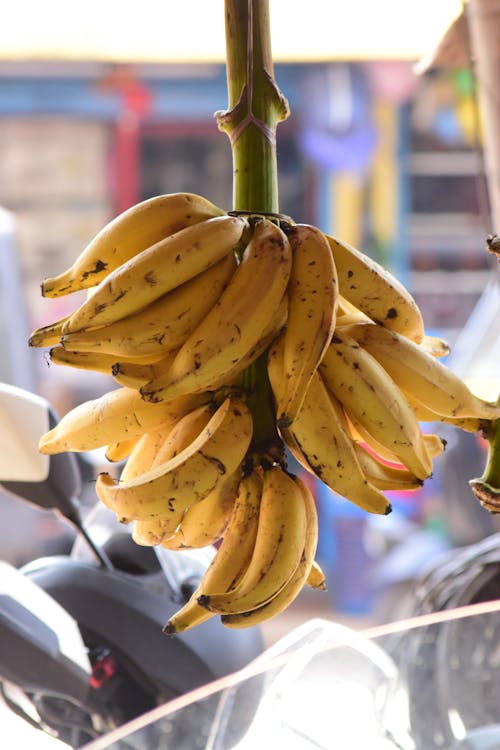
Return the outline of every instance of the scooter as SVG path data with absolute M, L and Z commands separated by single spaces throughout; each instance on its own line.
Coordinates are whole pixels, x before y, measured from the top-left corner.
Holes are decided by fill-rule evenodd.
M 73 452 L 43 457 L 37 450 L 39 436 L 57 423 L 57 416 L 46 399 L 20 388 L 0 383 L 0 481 L 2 489 L 39 508 L 53 510 L 75 530 L 75 541 L 69 553 L 35 559 L 18 569 L 7 562 L 0 562 L 0 693 L 6 706 L 31 724 L 76 749 L 162 704 L 242 668 L 263 651 L 263 639 L 257 627 L 238 632 L 224 628 L 218 618 L 212 618 L 194 630 L 171 638 L 161 631 L 170 616 L 189 598 L 215 551 L 211 549 L 178 552 L 136 545 L 127 528 L 116 521 L 113 514 L 97 502 L 87 513 L 81 501 L 85 479 L 92 481 L 89 464 Z M 235 745 L 252 719 L 260 698 L 259 684 L 254 684 L 239 697 L 238 721 L 234 723 L 232 741 Z M 192 748 L 189 723 L 169 729 L 169 747 Z

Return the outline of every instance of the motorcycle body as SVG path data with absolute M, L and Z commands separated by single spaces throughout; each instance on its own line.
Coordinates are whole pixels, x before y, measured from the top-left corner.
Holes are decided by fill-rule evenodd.
M 74 528 L 75 540 L 70 553 L 38 558 L 17 569 L 5 561 L 0 564 L 0 686 L 4 703 L 29 723 L 50 733 L 75 749 L 164 703 L 240 669 L 263 651 L 260 630 L 233 631 L 225 628 L 215 616 L 192 631 L 171 637 L 161 631 L 170 616 L 188 599 L 215 551 L 211 549 L 178 552 L 136 545 L 127 527 L 118 523 L 112 513 L 97 503 L 87 511 L 80 500 L 85 482 L 93 480 L 80 456 L 69 453 L 49 457 L 38 454 L 38 437 L 58 421 L 47 401 L 22 389 L 0 383 L 0 433 L 3 437 L 0 464 L 0 484 L 8 493 L 38 507 L 53 510 Z M 235 727 L 235 742 L 255 712 L 259 697 L 253 686 L 242 702 L 239 727 Z

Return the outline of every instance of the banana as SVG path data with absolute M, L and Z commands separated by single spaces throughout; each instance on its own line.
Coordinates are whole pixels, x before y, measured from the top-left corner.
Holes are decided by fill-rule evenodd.
M 155 457 L 160 447 L 166 439 L 175 425 L 172 423 L 167 422 L 163 429 L 155 429 L 140 436 L 125 463 L 120 474 L 120 482 L 126 482 L 150 470 Z
M 284 341 L 284 374 L 286 385 L 285 395 L 282 403 L 278 404 L 278 425 L 289 426 L 293 421 L 301 405 L 308 385 L 329 343 L 335 327 L 338 298 L 337 291 L 338 285 L 336 271 L 329 245 L 322 232 L 316 228 L 308 225 L 299 224 L 292 227 L 288 235 L 292 251 L 292 268 L 288 286 L 288 317 Z
M 287 318 L 288 304 L 286 295 L 284 295 L 278 308 L 275 314 L 269 323 L 264 329 L 261 337 L 253 347 L 234 365 L 211 384 L 211 390 L 238 384 L 244 371 L 259 357 L 266 351 L 285 326 Z
M 338 326 L 343 326 L 349 324 L 363 322 L 374 322 L 364 313 L 361 310 L 351 303 L 339 292 L 338 295 L 338 303 L 336 321 Z
M 96 491 L 100 500 L 120 517 L 140 520 L 163 514 L 167 510 L 173 514 L 203 499 L 227 476 L 234 473 L 245 457 L 252 435 L 252 417 L 244 402 L 235 395 L 226 399 L 217 410 L 200 435 L 185 449 L 172 458 L 128 482 L 116 484 L 109 474 L 103 473 L 98 476 L 96 483 Z
M 221 216 L 200 222 L 179 231 L 153 244 L 114 270 L 102 280 L 93 294 L 85 300 L 63 325 L 63 335 L 92 327 L 108 325 L 144 309 L 151 303 L 206 270 L 232 252 L 239 242 L 247 225 L 247 221 L 239 217 Z
M 154 197 L 138 203 L 116 217 L 103 228 L 86 247 L 68 270 L 53 278 L 46 278 L 42 284 L 42 295 L 46 297 L 57 297 L 96 285 L 112 271 L 148 247 L 185 228 L 211 218 L 223 215 L 224 211 L 200 196 L 187 193 L 174 193 Z
M 179 348 L 217 301 L 233 274 L 236 267 L 236 255 L 230 252 L 222 259 L 206 270 L 167 293 L 138 312 L 110 324 L 104 328 L 92 329 L 64 335 L 61 342 L 66 348 L 79 351 L 93 351 L 106 352 L 115 356 L 115 361 L 124 357 L 153 354 L 159 355 Z
M 162 461 L 166 462 L 188 447 L 200 434 L 206 427 L 214 412 L 214 404 L 207 404 L 188 413 L 176 424 L 160 447 L 152 461 L 148 471 L 154 467 L 159 451 L 162 451 Z M 183 518 L 185 512 L 184 507 L 174 511 L 165 502 L 165 512 L 153 517 L 135 521 L 132 536 L 135 542 L 141 545 L 148 546 L 160 544 L 164 539 L 175 534 Z M 123 483 L 123 474 L 119 479 Z
M 237 586 L 245 572 L 253 555 L 257 534 L 262 488 L 262 478 L 259 470 L 255 470 L 243 477 L 238 488 L 238 494 L 221 543 L 211 563 L 205 572 L 199 585 L 186 604 L 170 618 L 164 628 L 165 633 L 172 634 L 183 632 L 213 617 L 213 613 L 200 605 L 197 600 L 205 591 L 230 591 Z
M 326 581 L 326 577 L 320 565 L 317 560 L 313 560 L 306 582 L 307 586 L 311 588 L 326 591 L 327 589 Z
M 403 392 L 411 394 L 413 399 L 432 411 L 447 417 L 462 418 L 494 419 L 500 417 L 500 406 L 481 399 L 472 393 L 464 382 L 451 370 L 421 347 L 394 331 L 389 331 L 380 326 L 364 325 L 356 325 L 349 328 L 349 334 L 382 365 Z
M 394 464 L 401 464 L 401 460 L 391 449 L 377 441 L 352 414 L 350 416 L 346 415 L 350 435 L 356 443 L 365 443 L 376 456 Z M 444 452 L 446 445 L 446 440 L 435 434 L 429 434 L 425 433 L 422 437 L 428 455 L 432 459 L 440 455 Z
M 437 358 L 445 357 L 451 353 L 451 348 L 447 341 L 440 337 L 427 335 L 425 335 L 419 345 L 428 354 Z
M 278 226 L 267 220 L 262 220 L 256 226 L 238 267 L 228 285 L 216 304 L 180 349 L 166 377 L 153 381 L 140 390 L 147 401 L 169 400 L 181 394 L 205 390 L 236 366 L 262 337 L 262 333 L 279 309 L 289 279 L 292 263 L 291 248 L 286 236 Z
M 55 364 L 67 366 L 83 370 L 88 370 L 112 376 L 117 364 L 115 356 L 99 352 L 81 352 L 68 350 L 61 346 L 56 346 L 49 350 L 50 361 Z M 129 359 L 128 363 L 122 362 L 123 367 L 129 363 L 133 368 L 150 366 L 145 364 L 152 359 L 150 356 L 144 358 L 138 357 L 133 359 Z M 158 357 L 154 357 L 154 362 L 158 361 Z M 124 378 L 122 384 L 126 384 Z
M 108 445 L 105 454 L 106 459 L 111 462 L 119 462 L 127 459 L 137 443 L 140 437 L 134 437 L 129 440 L 125 440 Z
M 432 474 L 432 460 L 427 451 L 419 424 L 412 409 L 402 393 L 380 363 L 366 350 L 345 332 L 337 330 L 320 366 L 322 376 L 328 389 L 340 402 L 348 415 L 353 417 L 380 444 L 394 453 L 405 466 L 420 479 L 424 479 Z
M 421 312 L 409 291 L 387 270 L 368 256 L 355 248 L 333 237 L 325 235 L 330 244 L 338 275 L 340 294 L 375 322 L 388 328 L 399 332 L 417 342 L 421 342 L 425 334 Z
M 380 460 L 373 454 L 358 443 L 354 443 L 355 452 L 359 463 L 361 466 L 365 476 L 370 483 L 381 491 L 400 491 L 420 489 L 423 485 L 423 481 L 406 469 L 395 467 L 387 464 Z
M 416 401 L 412 395 L 402 389 L 404 394 L 412 408 L 418 420 L 422 422 L 439 422 L 452 425 L 458 428 L 471 433 L 480 432 L 487 430 L 491 420 L 486 420 L 473 417 L 445 417 L 433 411 Z
M 59 344 L 62 336 L 62 327 L 69 317 L 68 315 L 50 324 L 39 328 L 32 332 L 28 340 L 29 347 L 42 348 Z
M 241 469 L 231 475 L 206 497 L 198 503 L 188 508 L 184 514 L 175 535 L 163 541 L 161 546 L 176 550 L 200 548 L 215 544 L 221 539 L 230 517 L 238 491 L 239 484 L 241 480 Z
M 124 361 L 117 362 L 115 361 L 111 369 L 111 373 L 116 382 L 123 386 L 134 388 L 138 390 L 153 378 L 161 376 L 168 371 L 174 359 L 176 352 L 166 352 L 158 361 L 151 364 L 140 364 L 136 362 Z M 113 355 L 100 355 L 102 356 L 113 357 Z
M 260 506 L 258 529 L 253 554 L 246 570 L 237 586 L 229 592 L 218 592 L 204 587 L 204 593 L 198 597 L 198 603 L 211 611 L 225 615 L 251 611 L 263 606 L 278 594 L 290 580 L 300 563 L 308 537 L 306 504 L 302 490 L 290 475 L 280 467 L 274 466 L 264 471 L 262 494 Z
M 175 457 L 179 453 L 185 449 L 205 430 L 208 423 L 216 410 L 215 402 L 208 402 L 184 415 L 173 427 L 166 438 L 159 447 L 151 463 L 150 470 L 154 469 Z
M 82 452 L 91 450 L 133 438 L 160 427 L 168 423 L 174 424 L 179 418 L 192 409 L 209 400 L 209 395 L 203 394 L 183 398 L 170 403 L 155 405 L 145 403 L 136 390 L 125 388 L 117 388 L 96 399 L 81 403 L 68 412 L 53 429 L 41 436 L 39 443 L 39 450 L 47 455 L 68 451 Z
M 387 515 L 391 510 L 390 503 L 382 493 L 368 482 L 357 459 L 353 443 L 349 435 L 345 417 L 340 405 L 334 397 L 329 394 L 318 371 L 312 378 L 301 409 L 290 429 L 282 428 L 281 433 L 290 451 L 302 466 L 336 492 L 368 512 Z M 270 348 L 268 358 L 268 372 L 273 392 L 279 394 L 283 386 L 283 372 L 282 367 L 283 341 L 281 336 Z
M 318 539 L 318 521 L 314 497 L 304 482 L 295 476 L 293 480 L 298 486 L 303 496 L 306 515 L 306 529 L 303 549 L 301 558 L 294 572 L 286 584 L 272 599 L 262 606 L 249 611 L 233 614 L 223 614 L 221 618 L 223 624 L 230 628 L 244 628 L 259 624 L 281 613 L 294 602 L 308 580 L 314 561 Z

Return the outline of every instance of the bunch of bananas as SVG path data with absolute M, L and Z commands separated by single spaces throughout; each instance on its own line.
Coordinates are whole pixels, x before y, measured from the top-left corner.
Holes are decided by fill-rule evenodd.
M 49 347 L 53 363 L 108 373 L 117 383 L 112 390 L 71 410 L 40 441 L 41 452 L 86 451 L 105 446 L 107 459 L 124 462 L 118 482 L 105 472 L 96 479 L 97 496 L 123 523 L 130 523 L 136 543 L 180 550 L 218 544 L 214 559 L 188 602 L 166 625 L 167 633 L 183 632 L 217 613 L 227 627 L 244 627 L 261 622 L 288 607 L 305 584 L 324 589 L 326 580 L 315 558 L 318 536 L 318 521 L 313 494 L 304 482 L 287 470 L 285 446 L 304 469 L 350 501 L 371 513 L 388 514 L 391 505 L 384 491 L 417 489 L 433 472 L 433 460 L 445 447 L 438 435 L 422 433 L 420 422 L 448 422 L 468 431 L 485 430 L 500 414 L 500 407 L 477 398 L 438 358 L 449 352 L 445 341 L 426 335 L 421 314 L 412 296 L 390 273 L 366 255 L 310 226 L 274 215 L 225 212 L 200 196 L 181 193 L 151 198 L 131 208 L 106 225 L 65 273 L 42 282 L 42 295 L 52 298 L 87 288 L 87 297 L 72 314 L 32 333 L 30 346 Z M 262 430 L 263 414 L 268 411 L 271 394 L 271 429 Z

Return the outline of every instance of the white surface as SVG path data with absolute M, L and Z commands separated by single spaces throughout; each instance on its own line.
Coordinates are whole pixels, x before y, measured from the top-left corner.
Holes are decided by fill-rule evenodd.
M 144 0 L 140 3 L 130 0 L 88 0 L 76 3 L 65 0 L 19 0 L 4 6 L 0 28 L 0 59 L 95 59 L 164 62 L 224 62 L 225 50 L 223 0 L 191 0 L 187 3 L 168 0 Z M 433 50 L 450 24 L 463 8 L 461 0 L 351 0 L 270 0 L 273 55 L 275 61 L 299 61 L 344 59 L 393 59 L 416 60 Z

